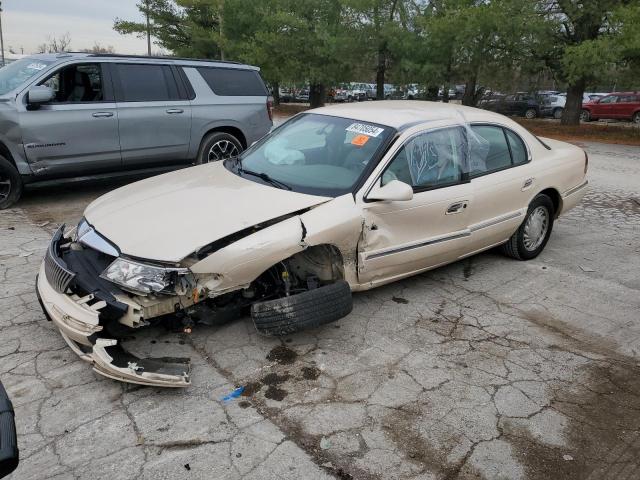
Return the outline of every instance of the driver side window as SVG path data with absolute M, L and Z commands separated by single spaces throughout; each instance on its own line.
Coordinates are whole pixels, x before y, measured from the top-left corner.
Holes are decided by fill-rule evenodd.
M 76 64 L 67 66 L 62 68 L 40 83 L 51 88 L 55 94 L 54 100 L 48 103 L 98 102 L 104 100 L 103 89 L 103 82 L 100 64 L 94 63 L 87 64 Z
M 416 190 L 426 190 L 460 183 L 462 167 L 466 150 L 466 142 L 463 130 L 458 127 L 438 130 L 420 134 L 407 141 L 384 172 L 382 178 L 382 186 L 393 180 L 399 180 L 410 185 Z

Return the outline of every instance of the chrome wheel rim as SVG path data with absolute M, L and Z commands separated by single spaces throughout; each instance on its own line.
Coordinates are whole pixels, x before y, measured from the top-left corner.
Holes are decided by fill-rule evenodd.
M 5 177 L 0 174 L 0 201 L 7 199 L 8 197 L 11 192 L 11 180 Z
M 212 145 L 207 155 L 206 162 L 218 161 L 237 156 L 240 152 L 239 148 L 232 142 L 228 140 L 219 140 Z
M 548 210 L 542 206 L 538 206 L 530 213 L 525 223 L 523 240 L 524 246 L 528 251 L 535 251 L 543 242 L 546 236 L 549 226 L 549 217 Z
M 534 110 L 527 110 L 525 114 L 525 117 L 529 119 L 535 118 L 536 115 Z

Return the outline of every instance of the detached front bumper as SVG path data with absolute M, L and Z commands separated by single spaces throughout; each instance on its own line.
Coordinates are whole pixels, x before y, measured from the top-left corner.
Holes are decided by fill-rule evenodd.
M 70 348 L 84 360 L 92 364 L 95 372 L 110 378 L 131 383 L 146 385 L 169 387 L 184 387 L 190 384 L 190 363 L 188 358 L 140 358 L 125 351 L 116 340 L 104 336 L 104 320 L 100 316 L 108 304 L 92 293 L 86 294 L 78 294 L 74 284 L 76 273 L 70 270 L 65 263 L 62 254 L 65 242 L 70 243 L 63 236 L 63 226 L 55 234 L 45 256 L 36 280 L 36 289 L 39 301 L 47 319 L 53 322 Z

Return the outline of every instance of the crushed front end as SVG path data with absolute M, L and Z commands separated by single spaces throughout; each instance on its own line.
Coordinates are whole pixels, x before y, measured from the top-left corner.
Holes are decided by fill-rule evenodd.
M 46 317 L 54 323 L 69 346 L 84 360 L 91 363 L 96 372 L 113 379 L 138 384 L 171 387 L 184 387 L 190 384 L 190 362 L 188 358 L 140 358 L 124 350 L 116 337 L 124 331 L 150 324 L 148 318 L 158 318 L 195 303 L 190 295 L 167 294 L 161 291 L 156 294 L 155 290 L 163 288 L 162 278 L 151 278 L 160 282 L 142 285 L 139 293 L 126 289 L 127 275 L 122 275 L 123 287 L 105 277 L 105 273 L 121 258 L 116 247 L 94 230 L 84 221 L 77 228 L 65 236 L 64 225 L 56 231 L 47 250 L 37 278 L 37 294 Z M 176 288 L 174 282 L 185 269 L 158 267 L 151 267 L 161 272 L 166 272 L 167 285 Z

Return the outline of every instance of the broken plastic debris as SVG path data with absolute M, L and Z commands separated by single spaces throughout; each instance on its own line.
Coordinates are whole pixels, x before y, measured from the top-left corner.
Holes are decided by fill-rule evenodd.
M 573 461 L 573 457 L 571 455 L 565 454 L 564 456 L 563 454 L 563 459 L 566 461 Z
M 326 450 L 330 448 L 331 446 L 331 442 L 326 437 L 322 437 L 320 441 L 320 445 L 321 449 Z
M 579 266 L 583 271 L 588 273 L 593 272 L 595 272 L 595 270 L 590 268 L 591 267 L 587 267 L 580 265 Z
M 220 399 L 224 402 L 228 402 L 239 397 L 240 397 L 244 390 L 244 386 L 241 386 L 229 394 L 225 396 Z

